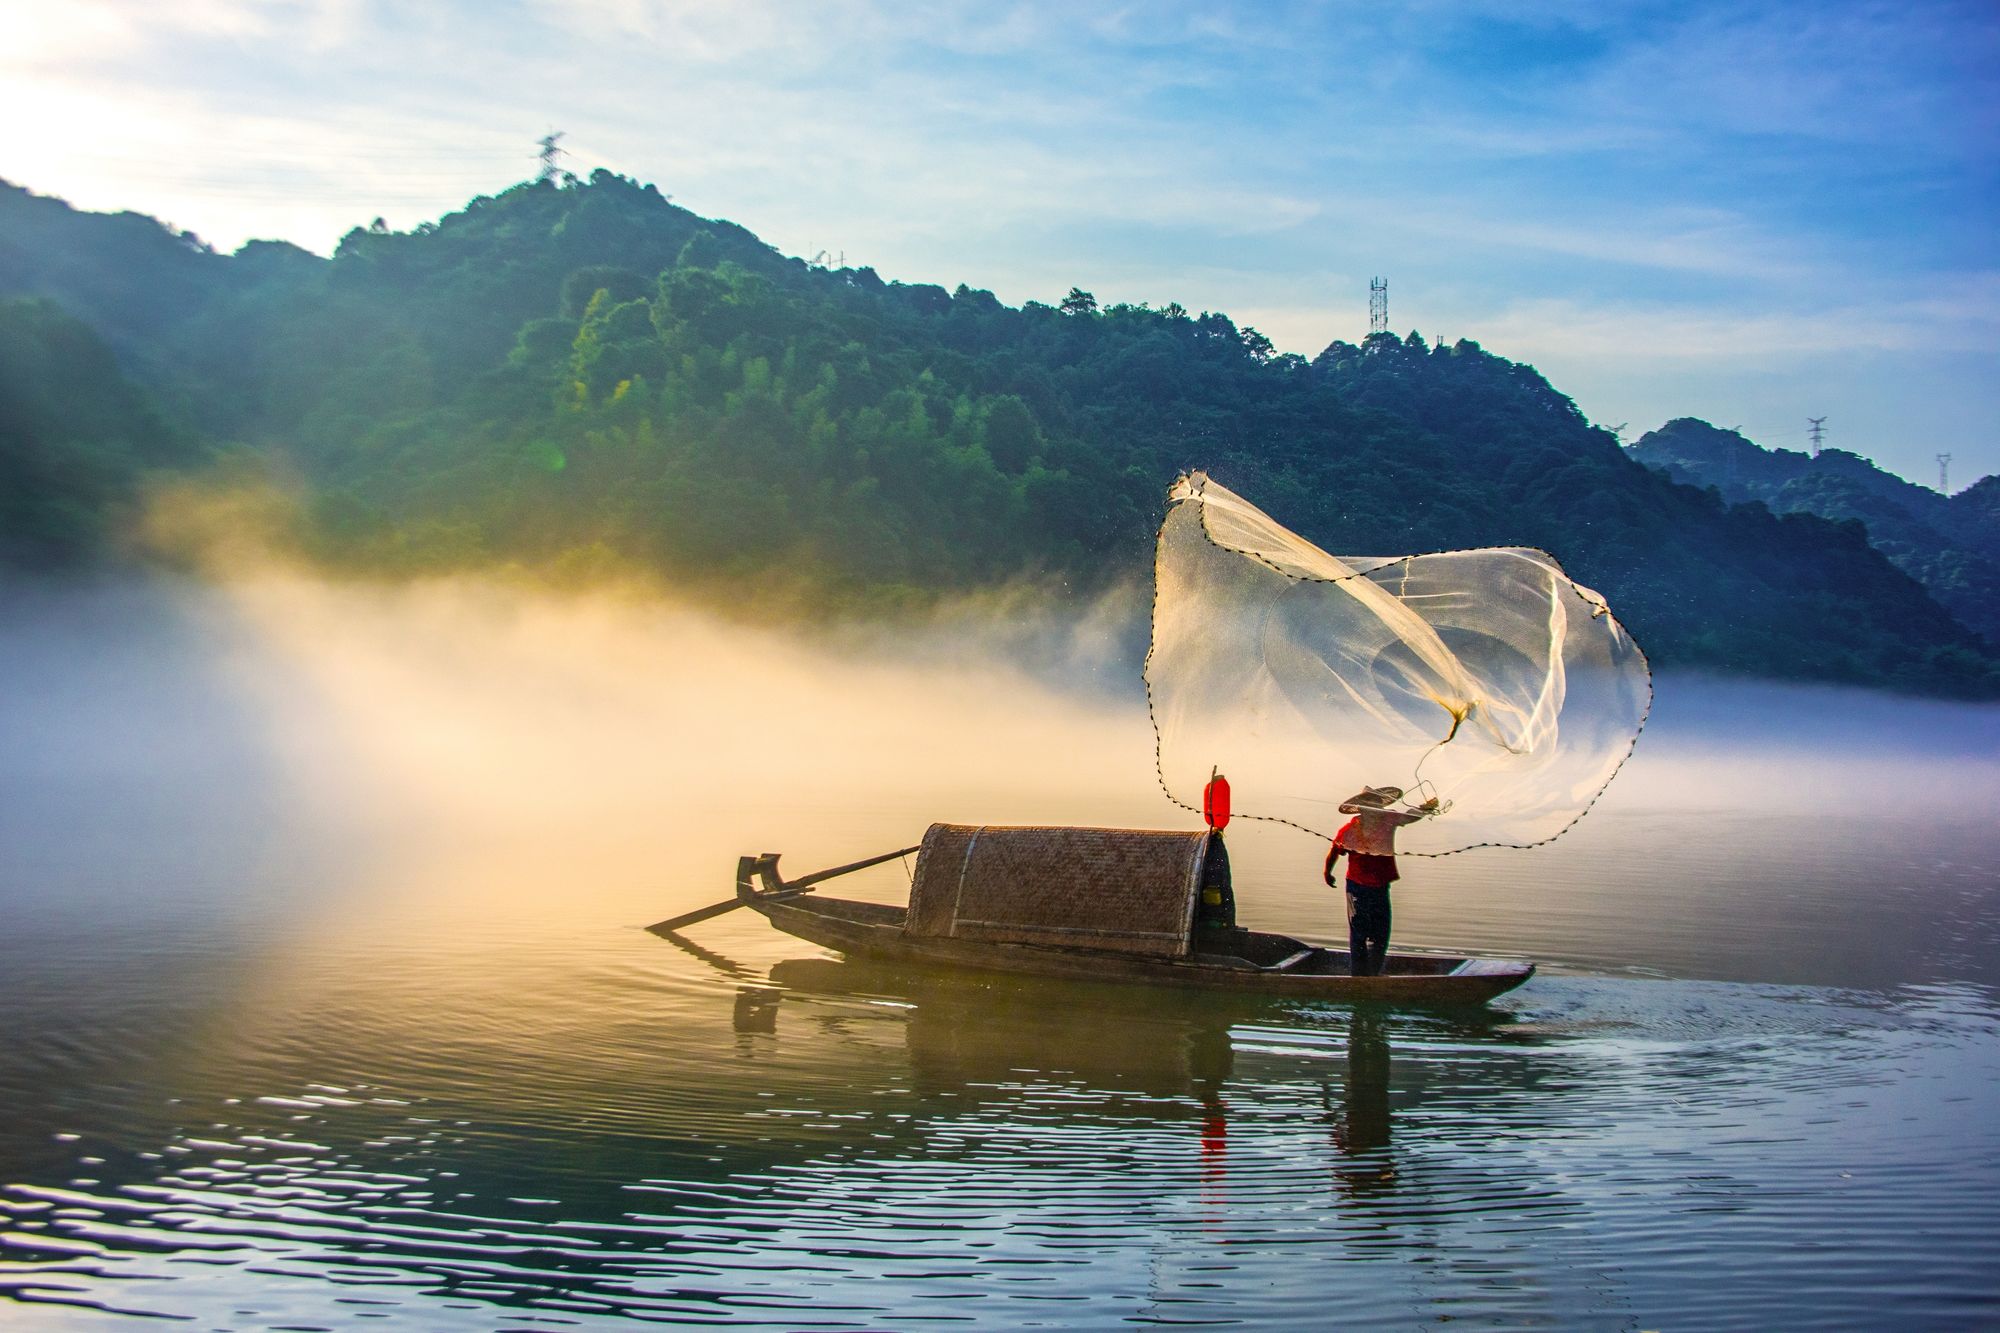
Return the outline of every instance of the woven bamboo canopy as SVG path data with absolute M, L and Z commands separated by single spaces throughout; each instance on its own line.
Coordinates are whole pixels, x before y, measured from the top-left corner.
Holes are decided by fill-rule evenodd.
M 1197 900 L 1213 836 L 1208 830 L 1189 832 L 1042 826 L 967 826 L 932 824 L 923 839 L 913 879 L 906 933 L 912 936 L 1023 944 L 1060 945 L 1168 957 L 1188 954 Z

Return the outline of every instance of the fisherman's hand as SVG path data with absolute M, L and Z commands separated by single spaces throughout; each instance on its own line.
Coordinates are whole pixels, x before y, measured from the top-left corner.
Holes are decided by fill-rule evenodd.
M 1441 807 L 1438 797 L 1433 796 L 1420 803 L 1417 808 L 1427 814 L 1438 813 Z

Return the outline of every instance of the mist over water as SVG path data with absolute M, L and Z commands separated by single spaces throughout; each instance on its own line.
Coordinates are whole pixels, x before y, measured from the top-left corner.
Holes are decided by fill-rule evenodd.
M 1171 1319 L 1427 1323 L 1456 1318 L 1752 1327 L 1966 1321 L 1995 1301 L 2000 842 L 2000 709 L 1668 675 L 1634 760 L 1578 828 L 1549 848 L 1408 860 L 1396 898 L 1397 944 L 1536 959 L 1543 974 L 1483 1014 L 1449 1016 L 1231 1004 L 1206 997 L 878 973 L 835 961 L 741 912 L 692 929 L 683 952 L 638 927 L 729 895 L 737 854 L 780 850 L 793 873 L 913 844 L 932 820 L 1188 826 L 1158 790 L 1128 600 L 1068 620 L 1022 603 L 957 610 L 930 628 L 803 633 L 757 628 L 640 596 L 561 597 L 478 583 L 356 589 L 273 575 L 214 589 L 146 587 L 8 595 L 0 628 L 0 1294 L 49 1327 L 96 1321 L 95 1307 L 196 1317 L 207 1327 L 345 1326 L 364 1314 L 424 1329 L 630 1318 L 872 1326 L 943 1315 L 1001 1327 Z M 1318 881 L 1325 846 L 1294 832 L 1239 823 L 1229 833 L 1242 920 L 1314 939 L 1344 936 L 1342 903 Z M 899 902 L 908 882 L 897 864 L 842 882 L 844 895 Z

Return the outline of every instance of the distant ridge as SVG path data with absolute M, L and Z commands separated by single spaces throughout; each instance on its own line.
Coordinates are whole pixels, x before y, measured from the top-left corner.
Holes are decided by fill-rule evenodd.
M 1098 303 L 1086 290 L 1010 308 L 986 291 L 886 281 L 868 267 L 825 269 L 780 254 L 740 226 L 691 214 L 648 186 L 599 171 L 586 181 L 520 184 L 408 233 L 357 227 L 328 260 L 270 241 L 224 256 L 139 214 L 97 215 L 0 183 L 0 296 L 41 297 L 91 329 L 119 360 L 73 377 L 41 370 L 18 380 L 43 422 L 108 375 L 130 378 L 193 448 L 120 452 L 74 434 L 0 434 L 0 459 L 112 459 L 114 508 L 161 470 L 208 484 L 258 473 L 296 498 L 285 537 L 329 572 L 391 577 L 501 565 L 577 579 L 641 569 L 745 614 L 892 614 L 954 592 L 1023 579 L 1068 596 L 1144 580 L 1165 486 L 1181 468 L 1203 467 L 1324 547 L 1377 554 L 1496 544 L 1541 546 L 1605 594 L 1657 663 L 1969 695 L 2000 694 L 2000 666 L 1990 649 L 1848 523 L 1739 504 L 1642 466 L 1533 369 L 1466 342 L 1434 347 L 1415 332 L 1334 343 L 1309 362 L 1217 312 Z M 36 522 L 84 525 L 89 504 L 39 482 L 23 502 Z M 119 520 L 98 515 L 105 537 L 13 564 L 54 570 L 91 548 L 112 559 Z M 0 304 L 22 347 L 35 341 L 29 302 Z
M 1824 449 L 1816 457 L 1800 451 L 1765 449 L 1738 433 L 1692 418 L 1679 418 L 1640 438 L 1630 448 L 1632 457 L 1684 483 L 1714 488 L 1730 503 L 1761 503 L 1775 513 L 1809 513 L 1834 521 L 1857 521 L 1865 525 L 1872 544 L 1926 587 L 1939 602 L 1992 645 L 2000 645 L 2000 491 L 2000 477 L 1988 476 L 1950 498 L 1888 472 L 1863 457 L 1838 449 Z

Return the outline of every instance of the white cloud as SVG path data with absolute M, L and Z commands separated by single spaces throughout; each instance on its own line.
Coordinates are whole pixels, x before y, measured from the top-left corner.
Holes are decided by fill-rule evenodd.
M 1817 271 L 1799 256 L 1797 244 L 1763 232 L 1747 218 L 1720 209 L 1696 208 L 1638 212 L 1577 198 L 1559 216 L 1545 210 L 1537 217 L 1508 216 L 1516 210 L 1498 203 L 1484 212 L 1442 210 L 1415 202 L 1398 211 L 1399 221 L 1413 232 L 1459 243 L 1476 251 L 1520 250 L 1662 271 L 1779 281 L 1809 277 Z
M 1978 352 L 2000 345 L 2000 285 L 1993 274 L 1972 275 L 1966 292 L 1939 291 L 1927 298 L 1862 305 L 1753 309 L 1641 304 L 1591 304 L 1573 300 L 1545 299 L 1511 302 L 1491 315 L 1467 319 L 1468 335 L 1517 359 L 1586 357 L 1605 362 L 1674 360 L 1692 363 L 1756 364 L 1849 352 Z
M 278 38 L 322 51 L 341 44 L 361 31 L 366 19 L 363 0 L 145 0 L 63 0 L 59 3 L 15 6 L 0 31 L 0 68 L 56 70 L 139 54 L 162 42 L 186 38 L 232 42 L 245 46 Z

